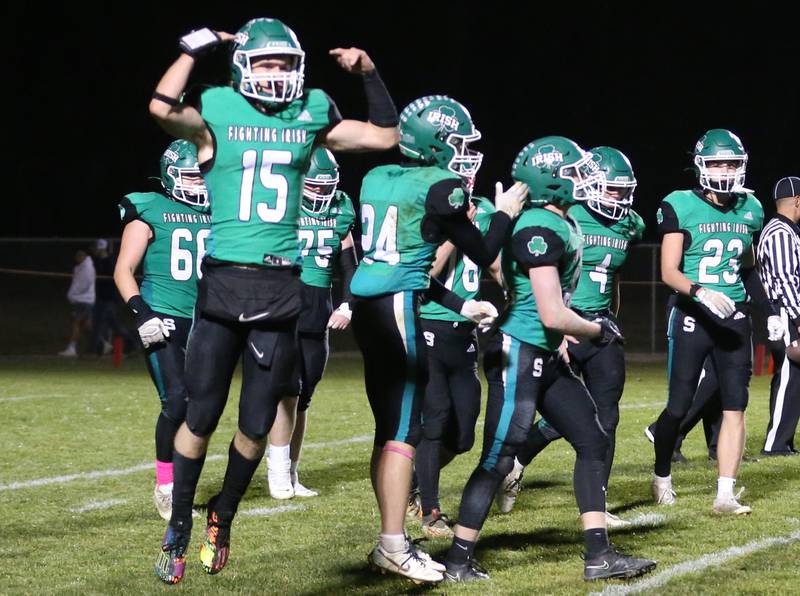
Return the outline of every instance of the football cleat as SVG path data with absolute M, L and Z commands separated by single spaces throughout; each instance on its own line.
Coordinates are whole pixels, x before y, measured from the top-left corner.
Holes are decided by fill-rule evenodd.
M 656 504 L 661 505 L 666 505 L 673 506 L 676 502 L 676 494 L 672 487 L 671 480 L 665 481 L 654 477 L 651 486 L 652 495 Z
M 172 495 L 173 483 L 156 485 L 153 495 L 155 505 L 159 514 L 164 520 L 168 521 L 171 519 L 172 507 Z
M 218 496 L 214 496 L 209 502 L 208 507 L 206 533 L 205 539 L 200 549 L 200 559 L 203 567 L 206 572 L 213 575 L 218 573 L 223 569 L 227 562 L 230 550 L 230 528 L 231 524 L 230 520 L 222 521 L 214 508 L 214 504 Z
M 606 526 L 609 529 L 613 529 L 618 528 L 627 527 L 632 525 L 630 521 L 624 520 L 618 516 L 606 510 L 605 514 Z
M 267 477 L 270 496 L 275 499 L 282 500 L 291 499 L 295 494 L 290 472 L 290 460 L 286 461 L 285 465 L 274 465 L 268 460 L 268 464 Z
M 422 551 L 418 551 L 411 542 L 407 541 L 405 550 L 395 553 L 386 552 L 379 543 L 368 555 L 368 561 L 371 569 L 382 574 L 395 573 L 407 577 L 417 584 L 428 583 L 438 583 L 444 579 L 442 571 L 432 565 L 429 556 L 422 556 Z M 437 563 L 438 568 L 442 566 Z
M 589 581 L 618 578 L 633 578 L 648 573 L 656 567 L 656 561 L 648 559 L 642 559 L 622 554 L 609 547 L 607 550 L 596 556 L 591 558 L 584 557 L 584 580 Z
M 646 437 L 651 443 L 655 444 L 655 429 L 656 423 L 652 423 L 644 429 L 644 433 Z
M 307 498 L 315 497 L 319 496 L 319 492 L 315 490 L 307 488 L 298 481 L 293 483 L 293 488 L 294 496 L 298 497 Z
M 513 469 L 503 480 L 496 493 L 496 503 L 501 513 L 508 513 L 512 511 L 521 488 L 521 483 L 523 476 L 524 468 L 515 457 Z
M 158 578 L 165 583 L 170 584 L 177 584 L 182 580 L 185 570 L 185 565 L 186 559 L 185 555 L 189 542 L 191 530 L 179 530 L 168 524 L 162 543 L 161 549 L 155 564 L 155 572 Z
M 489 575 L 473 558 L 469 558 L 466 563 L 460 565 L 448 564 L 444 576 L 446 582 L 453 583 L 459 583 L 490 579 Z
M 454 534 L 451 528 L 451 523 L 447 515 L 443 514 L 437 509 L 433 509 L 429 515 L 424 515 L 422 522 L 422 530 L 425 535 L 432 538 L 452 538 Z
M 719 497 L 715 498 L 712 509 L 713 514 L 725 515 L 729 514 L 734 515 L 745 515 L 749 514 L 753 511 L 749 506 L 740 504 L 738 500 L 744 491 L 744 488 L 741 488 L 736 495 L 730 495 L 726 497 Z
M 406 512 L 406 518 L 411 520 L 420 519 L 422 518 L 422 512 L 420 492 L 418 488 L 416 488 L 411 490 L 409 494 Z

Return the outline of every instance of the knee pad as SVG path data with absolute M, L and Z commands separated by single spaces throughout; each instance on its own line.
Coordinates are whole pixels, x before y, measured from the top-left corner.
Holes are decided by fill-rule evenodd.
M 178 425 L 182 423 L 186 417 L 187 409 L 187 397 L 184 393 L 179 395 L 169 396 L 162 403 L 161 413 L 165 418 Z
M 443 440 L 445 436 L 445 428 L 447 427 L 449 420 L 448 411 L 438 411 L 433 413 L 427 413 L 424 417 L 422 428 L 423 435 L 427 440 L 436 441 Z
M 205 437 L 211 435 L 215 430 L 221 416 L 221 412 L 217 412 L 210 408 L 201 404 L 190 403 L 187 407 L 185 421 L 190 431 L 195 435 L 199 437 Z
M 240 432 L 252 441 L 257 442 L 263 441 L 268 434 L 270 430 L 266 425 L 260 425 L 256 422 L 249 420 L 239 420 L 239 424 L 238 427 Z

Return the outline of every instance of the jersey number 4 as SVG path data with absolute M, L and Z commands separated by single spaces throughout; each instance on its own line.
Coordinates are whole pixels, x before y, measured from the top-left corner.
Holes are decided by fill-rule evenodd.
M 292 151 L 280 150 L 264 150 L 262 154 L 261 165 L 258 169 L 260 183 L 267 189 L 274 190 L 276 194 L 275 204 L 271 207 L 264 201 L 256 202 L 256 213 L 261 220 L 268 223 L 276 223 L 282 221 L 286 213 L 287 207 L 288 182 L 285 176 L 272 172 L 273 165 L 289 165 L 292 161 Z M 253 195 L 255 182 L 255 175 L 258 158 L 258 150 L 247 150 L 242 155 L 242 164 L 243 172 L 240 190 L 239 221 L 250 221 L 252 214 Z
M 606 288 L 608 281 L 608 269 L 611 265 L 612 255 L 607 253 L 601 264 L 595 266 L 594 270 L 590 271 L 588 275 L 592 281 L 599 283 L 600 287 L 600 293 L 605 295 Z
M 181 281 L 187 281 L 191 279 L 195 269 L 198 279 L 202 278 L 201 265 L 205 252 L 205 241 L 210 233 L 210 229 L 200 229 L 193 238 L 192 231 L 186 228 L 178 228 L 173 231 L 171 238 L 170 271 L 174 280 Z M 193 239 L 196 244 L 196 249 L 182 247 L 182 243 L 192 243 Z

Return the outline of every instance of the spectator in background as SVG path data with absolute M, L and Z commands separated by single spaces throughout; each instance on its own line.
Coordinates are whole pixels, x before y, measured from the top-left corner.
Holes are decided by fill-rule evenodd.
M 96 275 L 96 293 L 93 314 L 93 323 L 94 335 L 93 346 L 98 356 L 112 352 L 111 339 L 113 335 L 122 335 L 116 313 L 117 292 L 113 279 L 115 259 L 109 252 L 109 242 L 103 238 L 96 240 L 93 258 Z
M 95 299 L 95 287 L 96 275 L 93 262 L 86 250 L 78 249 L 75 255 L 76 264 L 74 268 L 71 284 L 67 294 L 67 299 L 71 305 L 72 317 L 72 328 L 70 340 L 66 349 L 58 354 L 62 357 L 77 357 L 77 345 L 84 330 L 91 330 L 91 320 Z

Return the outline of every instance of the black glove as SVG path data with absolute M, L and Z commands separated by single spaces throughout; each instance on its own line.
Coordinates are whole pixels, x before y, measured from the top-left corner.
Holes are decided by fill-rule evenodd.
M 609 318 L 602 316 L 594 318 L 592 322 L 600 324 L 601 330 L 600 335 L 593 339 L 593 342 L 599 345 L 606 345 L 616 341 L 624 345 L 625 341 L 624 337 L 616 322 Z
M 181 51 L 195 58 L 204 54 L 224 42 L 216 32 L 208 28 L 202 28 L 190 32 L 181 37 L 179 43 Z

